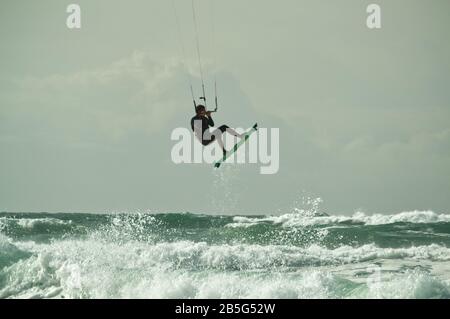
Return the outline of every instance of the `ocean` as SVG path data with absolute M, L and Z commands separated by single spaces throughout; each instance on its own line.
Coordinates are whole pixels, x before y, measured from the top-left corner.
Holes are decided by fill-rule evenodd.
M 450 298 L 450 215 L 426 211 L 403 212 L 391 215 L 371 215 L 357 212 L 351 216 L 336 216 L 301 210 L 296 210 L 288 213 L 263 216 L 226 216 L 184 213 L 121 213 L 99 214 L 55 213 L 0 213 L 0 298 L 327 298 Z

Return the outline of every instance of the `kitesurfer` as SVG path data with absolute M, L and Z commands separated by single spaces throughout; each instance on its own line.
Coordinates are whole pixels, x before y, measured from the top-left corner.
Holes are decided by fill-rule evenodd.
M 240 134 L 226 125 L 223 125 L 211 132 L 210 133 L 209 128 L 214 126 L 214 122 L 211 115 L 212 111 L 206 111 L 205 105 L 197 105 L 195 109 L 197 114 L 191 119 L 191 127 L 200 143 L 205 146 L 209 145 L 215 141 L 217 141 L 223 152 L 225 156 L 226 152 L 222 138 L 222 134 L 226 132 L 236 137 L 243 138 L 246 134 Z

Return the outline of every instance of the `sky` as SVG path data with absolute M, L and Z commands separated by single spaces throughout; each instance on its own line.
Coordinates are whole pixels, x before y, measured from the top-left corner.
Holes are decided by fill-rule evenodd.
M 382 213 L 422 210 L 448 213 L 450 206 L 450 60 L 449 21 L 450 1 L 434 0 L 432 5 L 420 0 L 375 1 L 353 0 L 212 1 L 195 0 L 201 52 L 208 97 L 213 97 L 213 78 L 217 77 L 220 107 L 214 118 L 216 124 L 247 128 L 257 121 L 262 128 L 278 128 L 280 133 L 280 168 L 276 175 L 260 175 L 259 164 L 227 165 L 217 172 L 208 164 L 174 164 L 171 159 L 171 132 L 178 127 L 188 127 L 193 110 L 189 89 L 190 80 L 199 96 L 200 81 L 190 0 L 110 0 L 80 1 L 43 0 L 39 1 L 1 0 L 0 8 L 0 211 L 63 212 L 115 212 L 119 211 L 188 212 L 216 214 L 280 214 L 307 205 L 306 198 L 322 198 L 320 210 L 329 214 Z M 366 27 L 366 7 L 372 3 L 380 4 L 383 28 L 374 30 Z M 66 8 L 71 3 L 80 4 L 82 27 L 78 30 L 68 29 Z M 178 30 L 173 3 L 179 18 L 181 34 Z

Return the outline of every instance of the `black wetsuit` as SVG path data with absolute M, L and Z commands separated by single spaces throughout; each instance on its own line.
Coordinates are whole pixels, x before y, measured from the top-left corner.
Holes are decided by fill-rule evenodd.
M 211 133 L 208 129 L 214 126 L 214 122 L 211 117 L 196 115 L 191 120 L 191 127 L 194 132 L 201 143 L 206 146 L 212 143 L 215 139 L 217 135 L 225 132 L 228 127 L 229 126 L 223 125 L 216 130 Z M 201 136 L 198 135 L 201 133 Z

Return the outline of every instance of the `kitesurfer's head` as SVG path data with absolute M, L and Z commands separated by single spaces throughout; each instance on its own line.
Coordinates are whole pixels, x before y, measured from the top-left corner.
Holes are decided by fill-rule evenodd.
M 197 115 L 205 115 L 206 111 L 206 110 L 205 106 L 201 105 L 197 105 L 196 107 L 196 111 Z

